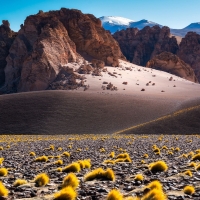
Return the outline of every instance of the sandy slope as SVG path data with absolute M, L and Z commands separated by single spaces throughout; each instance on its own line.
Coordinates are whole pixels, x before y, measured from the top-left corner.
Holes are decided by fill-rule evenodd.
M 111 76 L 106 72 L 102 72 L 102 76 L 98 76 L 86 75 L 87 80 L 86 84 L 90 86 L 88 90 L 85 91 L 81 88 L 75 91 L 45 91 L 6 95 L 0 96 L 0 133 L 24 133 L 53 134 L 76 133 L 112 133 L 128 127 L 149 121 L 170 113 L 178 109 L 182 106 L 190 106 L 194 103 L 187 104 L 196 98 L 195 104 L 198 104 L 200 85 L 185 80 L 167 73 L 155 70 L 143 68 L 132 64 L 121 61 L 121 68 L 106 67 L 110 73 L 116 72 L 117 77 Z M 119 89 L 117 91 L 103 90 L 102 87 L 104 81 L 110 82 Z M 168 81 L 172 75 L 174 81 Z M 128 66 L 132 71 L 124 69 Z M 128 81 L 127 85 L 121 84 Z M 143 87 L 146 91 L 140 91 Z M 145 85 L 150 81 L 149 86 Z M 154 87 L 151 83 L 155 83 Z

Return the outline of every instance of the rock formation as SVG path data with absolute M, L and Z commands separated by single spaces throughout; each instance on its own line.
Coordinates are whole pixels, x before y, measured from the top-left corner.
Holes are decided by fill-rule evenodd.
M 63 8 L 58 11 L 43 12 L 41 11 L 36 15 L 32 15 L 26 18 L 24 25 L 21 25 L 21 28 L 9 51 L 9 54 L 6 60 L 7 64 L 5 70 L 5 83 L 2 89 L 5 93 L 41 90 L 47 89 L 54 81 L 58 82 L 57 77 L 63 67 L 70 62 L 78 62 L 81 57 L 77 52 L 86 55 L 87 59 L 98 59 L 98 65 L 104 66 L 104 61 L 107 65 L 118 66 L 119 63 L 118 58 L 125 59 L 117 43 L 113 38 L 110 33 L 102 28 L 100 20 L 89 14 L 84 14 L 78 10 L 72 10 Z
M 123 53 L 130 62 L 143 66 L 145 66 L 148 61 L 156 55 L 157 55 L 163 52 L 163 51 L 167 51 L 175 54 L 176 53 L 178 49 L 178 45 L 175 37 L 171 37 L 170 34 L 170 30 L 168 27 L 164 27 L 160 28 L 159 26 L 149 27 L 148 26 L 143 29 L 139 31 L 138 29 L 132 28 L 131 28 L 117 32 L 112 36 L 118 41 L 118 42 Z
M 187 63 L 193 68 L 196 75 L 200 83 L 200 35 L 194 32 L 188 32 L 186 36 L 182 40 L 179 46 L 179 50 L 178 50 L 177 54 L 181 59 Z
M 4 84 L 5 78 L 4 68 L 5 68 L 7 63 L 6 60 L 7 55 L 8 57 L 9 51 L 9 50 L 13 42 L 15 37 L 16 37 L 16 33 L 15 33 L 10 29 L 10 25 L 8 21 L 4 20 L 3 19 L 2 24 L 0 27 L 0 87 Z
M 175 75 L 186 79 L 193 82 L 197 83 L 198 81 L 196 77 L 193 69 L 187 64 L 177 56 L 169 52 L 164 52 L 160 54 L 159 54 L 149 61 L 147 63 L 146 67 L 148 67 L 163 71 L 170 73 Z

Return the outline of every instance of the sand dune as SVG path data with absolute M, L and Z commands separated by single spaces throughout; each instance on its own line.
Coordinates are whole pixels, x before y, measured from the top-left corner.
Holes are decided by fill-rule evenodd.
M 107 70 L 116 76 L 111 76 L 106 72 L 102 72 L 102 76 L 98 76 L 86 75 L 87 80 L 86 84 L 90 86 L 85 92 L 82 88 L 74 91 L 48 91 L 32 92 L 4 95 L 0 96 L 0 133 L 31 134 L 29 133 L 40 134 L 49 134 L 90 133 L 113 133 L 123 129 L 153 120 L 171 113 L 182 108 L 182 106 L 188 107 L 196 105 L 200 102 L 198 99 L 200 89 L 200 85 L 185 80 L 167 73 L 144 68 L 128 63 L 121 61 L 121 67 L 117 68 L 107 67 Z M 119 89 L 117 91 L 103 90 L 102 88 L 103 82 L 110 82 Z M 151 130 L 147 133 L 147 129 L 143 130 L 146 134 L 151 133 Z M 169 81 L 170 77 L 174 77 L 172 81 Z M 126 81 L 128 85 L 121 84 Z M 126 67 L 132 70 L 125 70 Z M 145 92 L 140 90 L 145 88 Z M 192 100 L 197 99 L 196 102 Z M 177 129 L 179 127 L 173 127 Z

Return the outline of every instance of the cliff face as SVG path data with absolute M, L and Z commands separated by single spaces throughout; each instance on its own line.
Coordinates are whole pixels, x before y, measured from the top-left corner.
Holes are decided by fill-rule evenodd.
M 118 66 L 118 58 L 126 59 L 121 52 L 120 48 L 117 42 L 113 38 L 111 34 L 102 27 L 101 20 L 97 18 L 90 14 L 83 14 L 81 11 L 62 8 L 60 11 L 55 11 L 49 12 L 49 14 L 57 17 L 63 24 L 68 32 L 70 37 L 77 47 L 77 51 L 85 53 L 91 57 L 97 59 L 102 60 L 108 65 L 114 66 Z
M 177 54 L 181 59 L 187 63 L 193 68 L 196 75 L 200 83 L 200 35 L 194 32 L 188 32 L 186 36 L 182 40 L 179 46 L 179 50 L 178 50 Z
M 175 75 L 186 79 L 193 82 L 198 83 L 197 77 L 196 77 L 193 69 L 187 64 L 177 56 L 171 53 L 167 52 L 162 52 L 164 53 L 159 54 L 149 61 L 147 63 L 146 67 L 148 67 L 163 71 L 170 73 Z
M 5 83 L 2 91 L 8 93 L 41 90 L 47 89 L 51 83 L 55 80 L 60 72 L 67 63 L 71 62 L 75 62 L 82 57 L 77 52 L 83 53 L 90 59 L 95 58 L 103 61 L 108 65 L 115 66 L 119 65 L 118 58 L 125 59 L 116 41 L 112 37 L 110 33 L 104 30 L 101 26 L 101 21 L 92 15 L 88 14 L 86 15 L 77 10 L 63 9 L 59 11 L 52 11 L 45 13 L 41 11 L 38 14 L 27 17 L 24 24 L 18 33 L 16 38 L 10 48 L 8 57 L 6 58 L 7 64 L 5 70 Z
M 143 29 L 139 31 L 139 30 L 132 28 L 120 31 L 115 33 L 113 36 L 118 42 L 123 53 L 129 61 L 133 63 L 138 65 L 145 66 L 148 61 L 156 55 L 157 55 L 164 51 L 167 51 L 175 54 L 176 53 L 178 49 L 178 45 L 175 37 L 170 37 L 170 29 L 167 27 L 160 28 L 159 26 L 149 27 L 148 26 Z
M 55 79 L 63 65 L 67 64 L 69 62 L 75 61 L 77 57 L 75 44 L 69 37 L 67 32 L 62 23 L 57 19 L 53 17 L 45 16 L 39 16 L 31 16 L 27 18 L 24 25 L 19 32 L 9 51 L 9 55 L 7 58 L 7 65 L 5 69 L 6 80 L 5 82 L 6 90 L 9 92 L 19 92 L 26 91 L 43 90 L 47 88 L 51 82 Z
M 4 84 L 5 80 L 5 75 L 4 70 L 6 66 L 7 62 L 6 61 L 6 57 L 8 56 L 9 52 L 9 50 L 16 36 L 16 32 L 15 34 L 10 28 L 10 25 L 8 21 L 3 20 L 2 23 L 2 25 L 0 27 L 0 87 Z

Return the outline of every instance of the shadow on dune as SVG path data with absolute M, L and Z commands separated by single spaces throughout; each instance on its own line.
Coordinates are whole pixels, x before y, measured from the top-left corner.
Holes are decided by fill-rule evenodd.
M 154 119 L 169 113 L 175 110 L 177 106 L 177 102 L 164 99 L 146 99 L 148 98 L 141 99 L 132 96 L 113 94 L 102 94 L 72 91 L 43 91 L 39 92 L 34 92 L 14 94 L 4 95 L 0 96 L 0 134 L 73 134 L 94 133 L 92 134 L 105 133 L 112 133 L 116 131 Z

